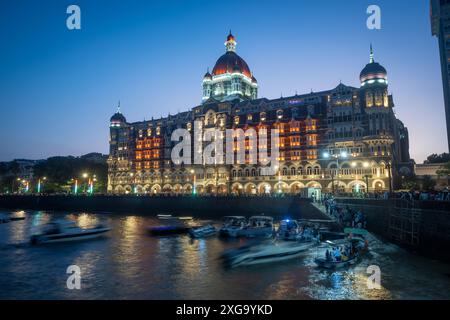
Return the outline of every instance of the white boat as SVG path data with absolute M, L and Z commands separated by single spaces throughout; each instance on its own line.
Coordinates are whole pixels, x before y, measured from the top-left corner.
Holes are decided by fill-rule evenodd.
M 194 238 L 201 238 L 211 236 L 216 234 L 217 233 L 217 229 L 213 226 L 209 224 L 210 225 L 208 225 L 197 227 L 192 228 L 189 230 L 189 234 Z
M 221 256 L 225 265 L 229 267 L 233 267 L 277 262 L 292 259 L 301 256 L 304 252 L 312 247 L 317 243 L 313 242 L 279 242 L 269 244 L 254 246 L 245 246 L 227 252 Z
M 0 224 L 4 223 L 8 223 L 14 221 L 24 220 L 26 218 L 23 216 L 18 216 L 13 214 L 1 213 L 0 214 Z
M 92 239 L 103 235 L 111 229 L 102 225 L 98 225 L 94 227 L 85 229 L 77 227 L 74 222 L 52 222 L 44 225 L 42 232 L 32 235 L 31 240 L 32 244 L 38 244 L 53 243 L 75 241 L 79 241 L 83 240 Z
M 227 216 L 223 218 L 223 225 L 219 231 L 219 235 L 226 237 L 239 237 L 244 236 L 244 232 L 243 231 L 245 228 L 247 224 L 246 218 L 242 216 Z
M 295 241 L 298 237 L 300 232 L 300 227 L 297 221 L 289 219 L 286 219 L 281 221 L 277 231 L 277 238 L 281 240 L 291 241 Z
M 258 237 L 269 238 L 274 235 L 273 218 L 266 216 L 252 216 L 249 220 L 247 227 L 243 231 L 245 237 L 252 238 Z

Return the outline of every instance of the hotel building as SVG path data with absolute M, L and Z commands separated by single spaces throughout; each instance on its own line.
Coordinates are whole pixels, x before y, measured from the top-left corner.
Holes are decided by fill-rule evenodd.
M 116 194 L 132 193 L 157 195 L 162 194 L 215 194 L 252 195 L 273 193 L 296 194 L 306 190 L 316 192 L 343 192 L 356 193 L 388 191 L 396 187 L 400 177 L 411 174 L 413 169 L 409 154 L 408 130 L 394 114 L 394 101 L 388 90 L 387 70 L 375 61 L 372 47 L 369 62 L 360 73 L 360 88 L 348 86 L 341 83 L 332 89 L 276 99 L 258 98 L 258 82 L 246 62 L 236 52 L 236 38 L 230 33 L 225 41 L 226 51 L 217 61 L 213 69 L 204 75 L 202 83 L 202 103 L 190 110 L 163 118 L 139 122 L 128 122 L 120 110 L 110 118 L 110 152 L 108 162 L 108 192 Z M 261 175 L 261 165 L 250 164 L 249 155 L 253 146 L 246 141 L 245 146 L 246 158 L 242 163 L 209 165 L 174 164 L 171 159 L 171 151 L 176 142 L 171 141 L 172 132 L 179 128 L 187 129 L 193 135 L 194 121 L 201 121 L 202 130 L 254 129 L 258 134 L 262 128 L 279 130 L 279 163 L 275 175 Z M 271 149 L 269 138 L 268 145 L 257 147 Z

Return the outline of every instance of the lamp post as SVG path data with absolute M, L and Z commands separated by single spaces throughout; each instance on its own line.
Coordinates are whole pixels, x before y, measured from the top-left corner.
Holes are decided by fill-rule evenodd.
M 368 184 L 369 175 L 366 174 L 364 177 L 365 177 L 366 183 L 366 190 L 367 188 L 366 192 L 368 195 L 369 191 L 369 182 Z
M 342 151 L 338 154 L 333 154 L 332 157 L 334 157 L 336 159 L 337 169 L 337 173 L 338 191 L 339 191 L 340 174 L 339 159 L 346 159 L 348 158 L 348 154 L 347 151 Z M 332 185 L 332 190 L 333 194 L 335 193 L 334 178 L 334 172 L 331 173 Z M 330 155 L 327 151 L 323 155 L 324 158 L 327 159 L 331 156 Z
M 196 189 L 196 177 L 194 169 L 191 169 L 190 172 L 192 174 L 193 178 L 192 177 L 193 181 L 193 189 L 192 194 L 195 196 L 197 192 Z
M 84 178 L 83 189 L 83 193 L 86 193 L 87 189 L 86 191 L 87 188 L 86 187 L 86 180 L 89 176 L 88 173 L 83 173 L 82 176 L 83 180 Z
M 137 194 L 136 180 L 135 176 L 133 172 L 132 172 L 128 175 L 130 175 L 132 184 L 132 193 Z
M 389 195 L 392 195 L 393 190 L 392 181 L 392 167 L 391 162 L 388 162 L 386 166 L 386 168 L 388 171 L 389 187 Z
M 42 189 L 43 181 L 44 181 L 48 178 L 44 177 L 41 179 L 40 177 L 38 180 L 37 193 L 40 194 Z

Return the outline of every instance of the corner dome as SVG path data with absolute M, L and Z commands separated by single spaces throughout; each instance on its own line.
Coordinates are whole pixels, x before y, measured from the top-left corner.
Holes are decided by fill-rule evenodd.
M 360 77 L 361 85 L 363 86 L 367 84 L 372 84 L 377 82 L 383 84 L 387 84 L 387 72 L 385 68 L 377 62 L 374 61 L 372 45 L 371 47 L 370 58 L 370 62 L 366 65 L 362 71 L 361 70 Z
M 206 79 L 210 80 L 212 79 L 212 75 L 210 74 L 209 69 L 208 70 L 205 74 L 203 78 L 204 80 L 208 80 Z
M 126 118 L 120 113 L 118 112 L 114 114 L 110 119 L 111 122 L 126 122 Z
M 387 72 L 385 68 L 378 63 L 377 62 L 373 62 L 368 64 L 367 64 L 360 74 L 360 78 L 361 82 L 372 79 L 387 79 Z
M 119 104 L 117 108 L 117 112 L 110 118 L 110 123 L 112 127 L 117 126 L 119 127 L 122 123 L 126 123 L 126 119 L 124 115 L 120 112 L 120 101 Z

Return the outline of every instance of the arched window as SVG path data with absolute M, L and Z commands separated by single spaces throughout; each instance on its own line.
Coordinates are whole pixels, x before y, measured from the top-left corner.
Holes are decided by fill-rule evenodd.
M 291 175 L 295 176 L 296 175 L 296 171 L 295 167 L 292 167 L 291 170 Z
M 316 166 L 315 168 L 314 166 L 314 172 L 313 170 L 314 174 L 315 175 L 319 175 L 320 173 L 320 167 Z
M 282 173 L 283 176 L 287 176 L 287 171 L 288 173 L 287 168 L 283 168 Z

